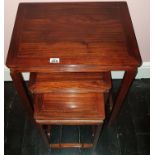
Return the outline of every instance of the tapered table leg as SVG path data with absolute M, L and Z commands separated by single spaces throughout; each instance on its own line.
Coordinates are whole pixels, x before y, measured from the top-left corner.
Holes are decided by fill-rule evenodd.
M 102 127 L 103 124 L 98 124 L 96 128 L 96 129 L 93 142 L 93 150 L 95 150 L 100 136 Z
M 44 126 L 37 123 L 36 124 L 36 125 L 41 134 L 42 137 L 44 141 L 46 146 L 48 146 L 49 149 L 50 147 L 50 138 L 47 133 L 43 127 Z
M 51 138 L 51 125 L 47 125 L 46 128 L 47 138 L 48 136 L 49 142 Z
M 27 110 L 25 111 L 29 114 L 27 115 L 32 122 L 37 128 L 41 134 L 44 140 L 47 145 L 48 146 L 49 146 L 49 142 L 44 130 L 43 131 L 43 127 L 35 122 L 34 118 L 33 117 L 33 107 L 32 105 L 29 97 L 28 94 L 25 84 L 24 80 L 23 79 L 22 74 L 20 72 L 12 71 L 10 73 L 11 76 L 17 91 L 21 100 L 22 105 L 23 103 L 23 108 Z
M 122 104 L 124 100 L 131 85 L 134 79 L 137 72 L 137 70 L 128 70 L 130 71 L 126 71 L 124 75 L 124 77 L 121 83 L 118 93 L 114 102 L 114 105 L 112 110 L 111 115 L 108 122 L 108 125 L 111 125 L 117 116 L 120 111 Z
M 17 91 L 22 102 L 21 102 L 26 110 L 30 117 L 33 117 L 33 108 L 32 104 L 28 95 L 28 93 L 26 89 L 26 86 L 21 73 L 20 72 L 12 71 L 11 69 L 10 74 L 11 76 Z

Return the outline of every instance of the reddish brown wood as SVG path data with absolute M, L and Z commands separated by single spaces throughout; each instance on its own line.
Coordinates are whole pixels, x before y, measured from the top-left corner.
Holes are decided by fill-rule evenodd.
M 130 16 L 128 7 L 126 7 L 126 3 L 122 3 L 121 6 L 121 10 L 119 11 L 124 12 L 120 15 L 122 16 L 121 18 L 122 22 L 124 22 L 123 26 L 127 41 L 125 42 L 127 42 L 128 52 L 131 53 L 132 53 L 137 60 L 137 61 L 141 62 L 142 61 L 141 59 L 140 52 L 138 52 L 139 50 L 138 45 L 137 43 L 135 34 L 133 29 L 131 17 Z
M 78 143 L 62 143 L 58 144 L 50 144 L 50 147 L 53 148 L 58 148 L 56 149 L 65 148 L 90 148 L 94 145 L 93 144 L 89 144 L 85 143 L 82 144 Z
M 22 77 L 20 72 L 32 72 L 31 77 L 30 85 L 32 85 L 39 79 L 48 79 L 44 75 L 48 73 L 49 78 L 52 82 L 51 86 L 53 87 L 56 81 L 65 80 L 71 81 L 71 79 L 79 81 L 86 80 L 82 85 L 76 83 L 75 86 L 81 89 L 84 84 L 88 84 L 87 88 L 93 87 L 94 91 L 103 88 L 104 83 L 100 83 L 98 88 L 88 81 L 92 81 L 98 79 L 102 81 L 104 79 L 103 72 L 109 72 L 113 70 L 125 70 L 126 72 L 112 111 L 109 124 L 113 122 L 118 114 L 124 99 L 131 84 L 135 76 L 135 71 L 141 64 L 141 59 L 129 12 L 126 2 L 78 2 L 74 3 L 22 3 L 19 5 L 14 28 L 12 36 L 6 64 L 12 70 L 11 74 L 17 90 L 25 107 L 29 113 L 29 116 L 32 116 L 32 110 L 28 96 L 24 86 Z M 101 98 L 101 93 L 87 93 L 85 95 L 72 93 L 67 95 L 61 93 L 58 95 L 55 94 L 49 98 L 47 94 L 39 95 L 41 94 L 34 95 L 38 103 L 35 102 L 35 107 L 39 115 L 35 115 L 36 121 L 41 124 L 94 124 L 96 125 L 103 122 L 104 116 L 104 107 L 101 106 L 101 102 L 104 103 L 103 92 Z M 59 102 L 58 108 L 62 107 L 64 110 L 71 109 L 70 102 L 66 102 L 74 99 L 74 103 L 77 108 L 85 114 L 88 109 L 90 113 L 84 117 L 89 117 L 89 119 L 81 119 L 74 113 L 74 118 L 79 118 L 71 120 L 68 113 L 66 119 L 56 119 L 50 120 L 51 116 L 56 116 L 55 113 L 50 113 L 50 109 L 53 112 L 52 108 L 56 108 L 56 104 L 50 108 L 50 104 L 56 102 L 56 98 L 66 103 Z M 50 58 L 60 58 L 60 63 L 54 64 L 49 62 Z M 63 84 L 62 84 L 60 88 L 65 87 L 66 84 L 70 87 L 72 82 Z M 61 118 L 65 113 L 65 111 L 61 111 Z M 59 84 L 55 86 L 58 89 Z M 39 97 L 43 95 L 43 99 Z M 72 108 L 72 113 L 75 112 Z M 40 77 L 36 78 L 38 74 Z M 97 106 L 95 106 L 95 100 Z
M 52 73 L 31 73 L 30 76 L 30 82 L 32 82 L 32 84 L 38 82 L 56 81 L 63 81 L 61 80 L 68 81 L 72 80 L 70 81 L 87 80 L 102 80 L 106 78 L 107 77 L 104 73 L 100 72 L 95 72 L 95 74 L 90 72 L 81 72 L 83 73 L 79 72 L 56 72 Z
M 132 65 L 127 66 L 122 64 L 122 66 L 105 66 L 107 67 L 99 65 L 98 64 L 97 68 L 93 65 L 85 66 L 87 65 L 62 65 L 64 66 L 60 65 L 55 65 L 53 64 L 51 68 L 46 67 L 42 68 L 41 67 L 35 68 L 37 67 L 26 67 L 28 68 L 18 67 L 19 68 L 14 67 L 12 68 L 18 72 L 37 72 L 50 73 L 61 72 L 59 73 L 70 72 L 94 72 L 92 73 L 101 72 L 117 71 L 124 70 L 131 70 L 135 68 L 137 68 L 137 66 L 132 66 Z
M 111 78 L 109 78 L 109 73 L 74 73 L 68 74 L 64 73 L 58 74 L 41 74 L 31 73 L 36 75 L 30 75 L 30 83 L 29 87 L 32 93 L 49 93 L 54 92 L 65 93 L 74 92 L 78 93 L 93 92 L 103 92 L 108 91 L 111 87 Z
M 108 123 L 110 125 L 116 118 L 116 117 L 118 114 L 120 110 L 123 103 L 123 99 L 124 100 L 131 85 L 134 79 L 137 72 L 137 70 L 129 70 L 131 71 L 126 71 L 124 77 L 120 86 L 120 88 L 116 97 L 116 100 L 115 100 L 111 115 Z
M 39 70 L 50 72 L 51 71 L 59 72 L 66 71 L 72 72 L 83 71 L 101 71 L 109 69 L 114 70 L 120 68 L 138 67 L 141 63 L 141 60 L 130 17 L 128 11 L 127 4 L 124 2 L 104 2 L 88 3 L 21 3 L 18 9 L 17 16 L 9 50 L 7 61 L 7 66 L 19 70 L 30 70 L 35 72 Z M 60 58 L 60 64 L 53 64 L 49 63 L 49 59 L 53 57 L 56 58 Z
M 105 116 L 104 103 L 104 97 L 102 93 L 62 93 L 64 94 L 58 93 L 50 93 L 46 94 L 40 95 L 35 95 L 35 104 L 34 109 L 35 107 L 34 116 L 35 118 L 38 123 L 56 124 L 60 123 L 61 124 L 67 124 L 65 123 L 72 124 L 70 123 L 77 124 L 82 124 L 80 123 L 86 124 L 92 124 L 93 122 L 100 123 L 98 122 L 103 122 Z
M 61 124 L 66 125 L 96 125 L 104 122 L 102 119 L 98 120 L 100 119 L 88 120 L 69 120 L 71 119 L 67 120 L 52 120 L 46 119 L 48 120 L 45 119 L 43 120 L 36 120 L 36 122 L 43 125 L 47 125 L 47 124 L 51 125 L 55 124 L 53 125 L 63 125 Z

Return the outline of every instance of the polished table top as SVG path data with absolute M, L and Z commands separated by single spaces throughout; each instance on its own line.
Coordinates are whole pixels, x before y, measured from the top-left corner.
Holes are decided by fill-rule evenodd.
M 61 72 L 66 71 L 92 71 L 119 70 L 128 69 L 140 66 L 141 62 L 141 59 L 131 20 L 126 2 L 76 2 L 72 3 L 21 3 L 19 6 L 15 23 L 8 55 L 7 62 L 7 67 L 21 71 L 57 71 Z

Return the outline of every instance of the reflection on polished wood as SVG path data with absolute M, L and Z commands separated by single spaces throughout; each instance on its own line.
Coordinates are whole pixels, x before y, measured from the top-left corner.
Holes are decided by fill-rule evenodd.
M 58 93 L 50 93 L 46 94 L 40 95 L 35 95 L 35 109 L 34 116 L 37 122 L 40 123 L 46 120 L 46 123 L 49 124 L 65 123 L 66 124 L 68 119 L 68 123 L 71 124 L 72 121 L 75 124 L 79 122 L 85 122 L 88 124 L 92 122 L 103 122 L 104 118 L 105 118 L 104 99 L 104 95 L 101 93 L 62 93 L 64 94 Z
M 93 144 L 89 144 L 85 143 L 81 144 L 77 143 L 59 143 L 61 144 L 57 143 L 59 144 L 50 144 L 50 147 L 53 148 L 60 148 L 58 149 L 63 148 L 90 148 L 94 145 Z

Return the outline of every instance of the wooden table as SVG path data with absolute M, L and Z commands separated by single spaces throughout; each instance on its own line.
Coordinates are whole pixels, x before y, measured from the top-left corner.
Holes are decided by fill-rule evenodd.
M 23 72 L 38 72 L 51 73 L 55 72 L 59 73 L 66 72 L 92 72 L 95 74 L 96 72 L 125 71 L 125 74 L 116 97 L 109 122 L 110 125 L 114 121 L 120 110 L 121 106 L 130 86 L 136 75 L 137 69 L 141 64 L 141 59 L 131 20 L 126 2 L 77 2 L 75 3 L 20 3 L 17 14 L 9 50 L 6 64 L 10 69 L 12 78 L 24 106 L 29 114 L 31 118 L 33 114 L 33 106 L 28 94 L 28 90 L 26 89 L 24 81 L 21 74 Z

